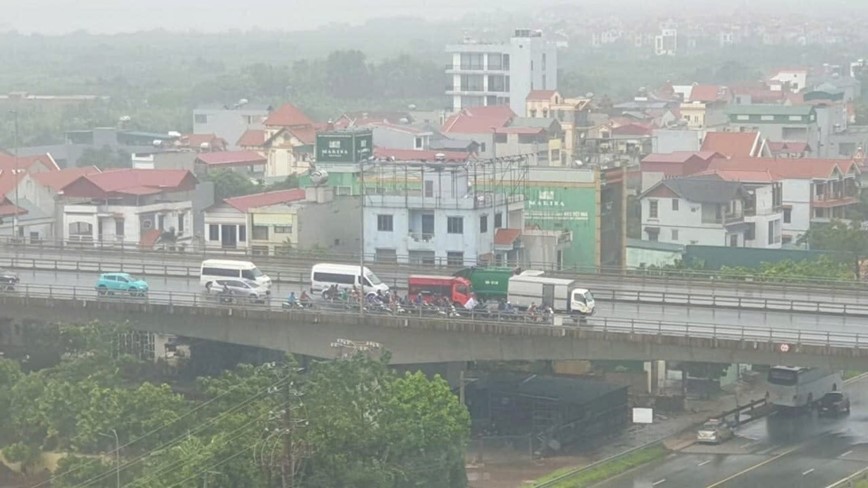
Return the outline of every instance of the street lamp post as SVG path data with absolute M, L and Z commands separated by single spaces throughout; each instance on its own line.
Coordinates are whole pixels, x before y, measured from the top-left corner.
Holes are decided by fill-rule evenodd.
M 19 194 L 18 175 L 20 171 L 19 156 L 19 133 L 18 112 L 17 108 L 13 111 L 14 119 L 14 157 L 15 161 L 14 168 L 13 181 L 15 185 L 14 188 L 15 210 L 13 212 L 13 225 L 12 240 L 14 241 L 18 235 L 18 228 L 19 224 L 18 220 L 19 198 Z
M 359 302 L 359 311 L 360 315 L 364 315 L 364 306 L 366 299 L 366 294 L 364 286 L 365 243 L 364 241 L 365 235 L 365 204 L 366 192 L 364 174 L 364 160 L 359 161 L 360 175 L 361 202 L 360 231 L 360 256 L 359 283 L 360 287 Z
M 111 430 L 115 442 L 116 450 L 115 448 L 116 466 L 116 484 L 117 488 L 120 488 L 121 484 L 120 479 L 120 471 L 121 467 L 120 462 L 120 451 L 119 438 L 115 428 Z M 99 435 L 110 438 L 113 438 L 107 434 L 103 433 L 99 433 Z

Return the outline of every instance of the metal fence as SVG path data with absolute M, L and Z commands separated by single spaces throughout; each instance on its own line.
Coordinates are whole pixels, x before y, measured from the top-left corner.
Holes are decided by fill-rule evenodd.
M 201 246 L 179 250 L 146 250 L 134 244 L 110 242 L 29 241 L 11 238 L 0 239 L 0 254 L 23 256 L 35 255 L 41 257 L 57 258 L 61 256 L 83 258 L 87 257 L 135 259 L 164 263 L 181 260 L 193 261 L 211 258 L 247 259 L 256 261 L 263 268 L 288 262 L 307 263 L 322 261 L 355 264 L 360 262 L 360 253 L 336 253 L 325 250 L 309 250 L 289 249 L 276 256 L 265 256 L 248 249 L 227 249 Z M 726 283 L 739 284 L 771 284 L 788 288 L 799 287 L 813 289 L 853 290 L 868 291 L 868 283 L 845 280 L 832 280 L 813 277 L 790 276 L 774 278 L 764 277 L 751 273 L 743 274 L 713 270 L 630 268 L 618 266 L 581 266 L 559 267 L 550 262 L 526 262 L 521 265 L 526 268 L 575 275 L 597 276 L 684 282 L 688 280 L 695 284 L 709 282 L 718 285 Z M 445 257 L 423 262 L 402 264 L 394 261 L 378 261 L 376 254 L 364 255 L 364 261 L 379 268 L 405 270 L 432 269 L 448 272 L 462 268 L 451 264 Z
M 400 318 L 401 327 L 436 327 L 440 323 L 452 324 L 471 323 L 480 325 L 471 329 L 456 327 L 455 331 L 494 334 L 516 334 L 521 329 L 563 336 L 571 329 L 601 332 L 605 334 L 628 334 L 632 336 L 661 336 L 714 339 L 742 342 L 763 342 L 792 345 L 794 353 L 800 345 L 856 349 L 868 349 L 868 334 L 816 329 L 790 329 L 642 319 L 630 317 L 590 317 L 581 322 L 564 321 L 562 326 L 550 321 L 541 321 L 537 314 L 486 312 L 460 313 L 456 317 L 420 310 L 402 313 L 382 312 L 366 312 L 372 315 Z M 292 309 L 284 310 L 280 299 L 267 299 L 257 304 L 241 296 L 229 303 L 222 302 L 217 296 L 207 293 L 149 291 L 146 296 L 131 295 L 123 292 L 108 296 L 100 296 L 94 288 L 69 286 L 22 285 L 15 290 L 0 292 L 0 304 L 4 297 L 20 297 L 29 307 L 48 306 L 55 307 L 65 301 L 75 307 L 88 306 L 87 301 L 102 300 L 143 305 L 170 306 L 174 313 L 184 313 L 184 307 L 199 308 L 222 308 L 279 312 L 275 320 L 287 321 L 285 314 L 296 314 L 296 321 L 328 322 L 328 316 L 337 314 L 357 316 L 359 312 L 356 305 L 318 301 L 314 309 L 300 310 Z M 40 301 L 29 298 L 49 299 Z

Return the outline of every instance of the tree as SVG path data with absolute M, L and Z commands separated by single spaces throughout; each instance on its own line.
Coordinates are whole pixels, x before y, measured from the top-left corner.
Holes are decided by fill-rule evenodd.
M 326 85 L 330 95 L 341 99 L 370 98 L 372 94 L 372 77 L 363 52 L 356 50 L 343 50 L 330 53 L 325 62 Z
M 214 171 L 210 171 L 205 179 L 214 182 L 215 192 L 215 198 L 219 201 L 228 198 L 255 193 L 260 190 L 259 186 L 242 174 L 231 170 L 218 170 Z

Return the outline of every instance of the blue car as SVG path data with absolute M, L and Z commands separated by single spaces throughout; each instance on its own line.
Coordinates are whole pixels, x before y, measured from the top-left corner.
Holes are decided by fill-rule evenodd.
M 96 285 L 96 288 L 99 295 L 115 294 L 120 293 L 127 293 L 133 296 L 145 296 L 149 290 L 149 284 L 143 280 L 138 279 L 126 273 L 105 273 L 100 275 Z

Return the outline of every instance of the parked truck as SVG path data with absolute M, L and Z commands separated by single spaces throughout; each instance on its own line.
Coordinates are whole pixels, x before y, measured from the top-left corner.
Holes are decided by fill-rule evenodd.
M 502 267 L 469 267 L 456 272 L 453 276 L 467 279 L 470 283 L 478 301 L 484 302 L 488 300 L 497 300 L 506 299 L 508 294 L 508 283 L 510 278 L 520 272 L 518 268 Z
M 541 309 L 551 307 L 555 314 L 566 314 L 576 317 L 592 315 L 595 309 L 595 301 L 589 290 L 580 286 L 575 280 L 555 278 L 525 273 L 512 276 L 508 279 L 508 299 L 513 306 L 521 310 L 525 310 L 535 305 Z

